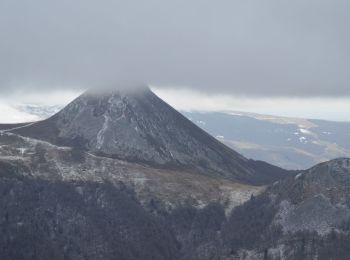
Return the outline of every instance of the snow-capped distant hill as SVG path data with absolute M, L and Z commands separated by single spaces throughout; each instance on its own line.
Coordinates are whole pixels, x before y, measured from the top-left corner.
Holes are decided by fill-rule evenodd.
M 49 105 L 26 104 L 14 104 L 0 103 L 0 124 L 9 124 L 16 123 L 31 122 L 45 119 L 49 117 L 59 111 L 63 106 L 57 105 L 53 105 L 47 106 Z
M 183 114 L 199 126 L 227 145 L 241 153 L 247 157 L 265 161 L 289 169 L 306 169 L 318 163 L 339 157 L 350 157 L 350 123 L 346 122 L 338 122 L 279 117 L 240 112 L 230 113 L 225 113 L 213 112 L 209 113 L 195 112 L 183 112 Z
M 63 106 L 59 105 L 46 106 L 42 105 L 30 104 L 20 104 L 22 105 L 17 105 L 15 108 L 20 111 L 31 115 L 36 116 L 40 119 L 45 119 L 51 116 L 61 110 Z

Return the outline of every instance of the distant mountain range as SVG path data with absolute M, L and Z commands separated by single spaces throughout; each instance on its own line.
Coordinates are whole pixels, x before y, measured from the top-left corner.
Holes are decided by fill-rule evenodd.
M 184 115 L 203 129 L 214 136 L 219 140 L 249 158 L 253 158 L 257 160 L 263 160 L 287 169 L 306 169 L 318 163 L 340 157 L 350 157 L 350 122 L 338 122 L 296 118 L 290 118 L 264 115 L 240 112 L 229 112 L 225 113 L 215 112 L 208 113 L 198 112 L 183 112 Z
M 188 112 L 182 111 L 181 113 L 203 129 L 231 148 L 237 151 L 246 157 L 256 160 L 262 160 L 287 169 L 306 169 L 318 163 L 340 157 L 350 157 L 350 122 L 339 122 L 297 118 L 291 118 L 265 115 L 242 112 Z M 49 117 L 60 110 L 61 106 L 20 105 L 16 107 L 19 111 L 44 119 Z
M 54 105 L 50 106 L 46 105 L 26 104 L 21 104 L 14 107 L 14 108 L 21 112 L 23 112 L 30 115 L 36 116 L 40 119 L 45 119 L 51 116 L 59 111 L 63 108 L 61 105 Z

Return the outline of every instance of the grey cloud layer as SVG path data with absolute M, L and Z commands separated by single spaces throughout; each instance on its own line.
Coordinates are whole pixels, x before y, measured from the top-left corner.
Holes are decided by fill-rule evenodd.
M 30 89 L 43 88 L 108 85 L 117 82 L 145 82 L 156 85 L 169 86 L 188 86 L 199 90 L 259 96 L 339 96 L 350 95 L 350 32 L 350 1 L 346 0 L 246 0 L 242 1 L 232 0 L 186 0 L 169 1 L 163 0 L 135 1 L 53 0 L 34 0 L 28 1 L 0 0 L 0 87 L 2 93 L 21 87 Z

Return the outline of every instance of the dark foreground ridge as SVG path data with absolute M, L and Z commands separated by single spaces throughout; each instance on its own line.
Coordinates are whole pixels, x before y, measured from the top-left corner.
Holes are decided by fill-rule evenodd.
M 350 251 L 350 158 L 341 158 L 319 164 L 312 168 L 271 186 L 263 193 L 235 209 L 224 226 L 222 234 L 225 248 L 230 248 L 231 259 L 307 259 L 320 259 L 324 260 L 333 259 L 341 260 L 349 259 Z
M 244 204 L 235 208 L 229 215 L 225 215 L 225 207 L 221 204 L 213 202 L 200 209 L 185 205 L 167 212 L 154 201 L 146 205 L 141 205 L 134 192 L 122 183 L 79 181 L 67 181 L 39 178 L 31 176 L 31 169 L 19 161 L 0 160 L 0 230 L 2 235 L 0 239 L 0 259 L 76 259 L 165 260 L 179 259 L 208 260 L 216 259 L 221 260 L 246 259 L 267 260 L 331 259 L 346 260 L 350 253 L 350 226 L 349 191 L 342 193 L 343 189 L 348 189 L 350 159 L 342 159 L 320 165 L 297 176 L 273 185 L 260 195 L 254 196 Z
M 90 91 L 83 94 L 55 115 L 46 120 L 13 130 L 12 132 L 24 136 L 46 141 L 61 146 L 68 146 L 85 150 L 98 155 L 160 167 L 189 170 L 213 176 L 224 177 L 244 183 L 258 185 L 271 183 L 287 176 L 289 172 L 264 162 L 249 160 L 229 148 L 202 130 L 158 97 L 147 87 L 127 89 L 122 88 L 98 92 Z

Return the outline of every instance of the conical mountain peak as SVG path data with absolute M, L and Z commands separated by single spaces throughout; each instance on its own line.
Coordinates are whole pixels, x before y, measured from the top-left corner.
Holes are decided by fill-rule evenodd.
M 16 133 L 30 137 L 45 140 L 57 145 L 72 146 L 100 155 L 140 163 L 165 167 L 174 167 L 183 169 L 192 170 L 206 174 L 216 175 L 239 180 L 243 182 L 260 184 L 267 183 L 280 178 L 281 169 L 264 163 L 250 161 L 227 147 L 202 130 L 154 94 L 148 87 L 130 88 L 123 88 L 110 89 L 87 91 L 68 105 L 60 112 L 48 119 L 17 130 Z M 260 173 L 255 169 L 261 168 Z

